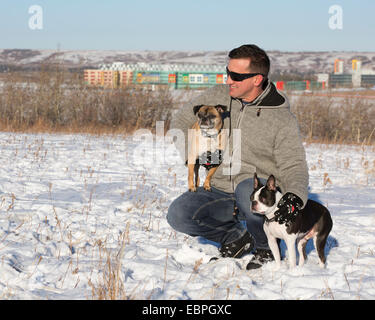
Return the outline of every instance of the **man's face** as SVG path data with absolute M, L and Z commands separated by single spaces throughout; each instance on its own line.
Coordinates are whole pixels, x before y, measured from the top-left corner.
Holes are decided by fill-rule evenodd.
M 231 97 L 236 98 L 244 99 L 247 101 L 251 101 L 255 98 L 253 96 L 254 94 L 254 89 L 256 88 L 255 84 L 260 81 L 258 77 L 263 77 L 261 76 L 257 76 L 240 81 L 235 81 L 228 75 L 226 84 L 229 86 L 229 92 Z M 250 64 L 250 59 L 241 58 L 239 59 L 230 59 L 228 65 L 229 71 L 237 73 L 251 73 Z

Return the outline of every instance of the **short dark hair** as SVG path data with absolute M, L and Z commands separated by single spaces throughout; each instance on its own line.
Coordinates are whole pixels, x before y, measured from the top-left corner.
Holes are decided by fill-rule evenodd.
M 268 56 L 264 50 L 253 44 L 246 44 L 241 46 L 230 51 L 228 55 L 230 59 L 237 59 L 246 58 L 250 59 L 250 63 L 249 68 L 251 68 L 251 72 L 255 72 L 260 73 L 267 77 L 270 69 L 270 61 Z

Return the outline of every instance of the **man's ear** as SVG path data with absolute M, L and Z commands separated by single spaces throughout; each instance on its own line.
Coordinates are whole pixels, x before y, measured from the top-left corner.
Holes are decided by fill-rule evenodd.
M 196 115 L 200 108 L 204 106 L 202 105 L 197 105 L 193 107 L 194 116 L 195 115 Z
M 260 87 L 262 87 L 263 90 L 263 84 L 268 81 L 264 81 L 265 79 L 266 78 L 262 75 L 257 75 L 255 81 L 255 86 Z

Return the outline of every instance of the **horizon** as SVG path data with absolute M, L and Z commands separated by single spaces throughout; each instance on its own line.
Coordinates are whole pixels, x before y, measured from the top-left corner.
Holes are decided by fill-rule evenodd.
M 112 52 L 116 51 L 121 52 L 220 52 L 227 53 L 230 49 L 226 51 L 224 50 L 172 50 L 174 49 L 168 50 L 156 50 L 146 49 L 142 50 L 122 49 L 51 49 L 29 48 L 0 48 L 0 50 L 20 50 L 43 51 L 63 52 L 82 51 L 108 51 Z M 318 50 L 314 51 L 314 50 L 297 51 L 283 50 L 274 49 L 272 50 L 265 50 L 268 52 L 292 53 L 300 53 L 298 52 L 305 53 L 328 53 L 332 52 L 345 53 L 374 53 L 375 50 L 371 51 L 367 51 L 345 50 L 328 50 L 324 51 L 322 50 Z
M 12 49 L 75 51 L 226 51 L 245 43 L 254 43 L 267 51 L 294 52 L 375 52 L 375 43 L 371 40 L 375 32 L 375 24 L 372 15 L 375 10 L 375 1 L 363 0 L 359 3 L 348 0 L 317 0 L 313 2 L 303 2 L 296 0 L 281 2 L 273 0 L 266 3 L 244 0 L 237 0 L 235 4 L 217 0 L 178 2 L 171 0 L 138 2 L 113 0 L 101 1 L 85 0 L 60 2 L 48 0 L 3 0 L 0 4 L 0 25 L 1 47 Z

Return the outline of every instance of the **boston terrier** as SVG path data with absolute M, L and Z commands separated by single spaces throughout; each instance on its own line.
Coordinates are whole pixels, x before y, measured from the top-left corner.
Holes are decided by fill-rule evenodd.
M 296 256 L 295 243 L 297 242 L 299 257 L 299 266 L 303 266 L 304 262 L 307 257 L 305 248 L 308 240 L 312 237 L 319 257 L 319 264 L 322 268 L 325 266 L 326 258 L 324 254 L 324 249 L 327 238 L 332 228 L 332 220 L 328 209 L 322 205 L 314 201 L 309 199 L 304 207 L 299 213 L 293 222 L 288 227 L 284 224 L 279 224 L 275 219 L 274 213 L 278 210 L 277 205 L 282 196 L 281 190 L 276 185 L 275 177 L 270 175 L 265 186 L 263 186 L 255 173 L 254 176 L 254 190 L 250 196 L 251 204 L 251 211 L 265 216 L 265 221 L 263 227 L 268 239 L 268 243 L 277 264 L 278 269 L 281 264 L 280 252 L 276 239 L 284 239 L 288 250 L 289 262 L 290 269 L 296 267 Z

